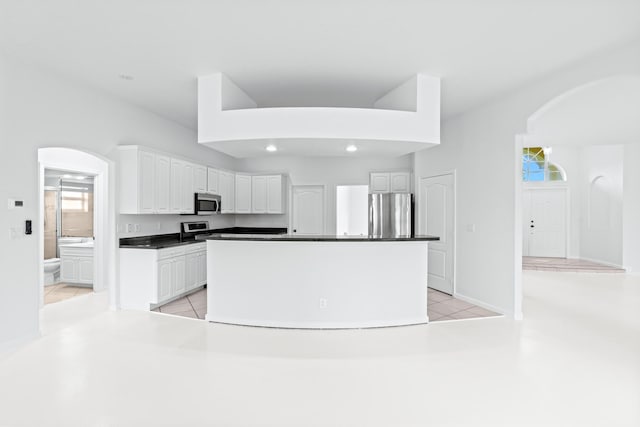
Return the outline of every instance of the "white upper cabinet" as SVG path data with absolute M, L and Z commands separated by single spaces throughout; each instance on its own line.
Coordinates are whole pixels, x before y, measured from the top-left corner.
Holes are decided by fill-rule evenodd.
M 184 172 L 185 162 L 177 159 L 171 159 L 171 174 L 170 197 L 170 213 L 182 213 L 183 207 L 183 199 L 182 192 L 184 184 Z
M 221 213 L 235 213 L 235 174 L 230 172 L 220 171 L 219 174 L 219 194 L 221 197 Z
M 408 172 L 391 172 L 390 175 L 390 192 L 411 192 L 411 182 L 410 178 L 411 174 Z
M 221 195 L 221 214 L 238 213 L 281 214 L 285 212 L 286 184 L 286 175 L 260 175 L 240 174 L 219 170 L 180 159 L 139 146 L 119 146 L 118 151 L 118 191 L 121 214 L 194 214 L 194 194 L 204 192 Z
M 235 181 L 235 213 L 251 213 L 251 208 L 252 196 L 251 192 L 252 186 L 252 177 L 249 175 L 240 174 L 236 174 Z M 224 207 L 224 201 L 223 204 Z
M 181 213 L 187 214 L 191 213 L 192 215 L 195 211 L 195 202 L 194 198 L 195 192 L 194 178 L 195 172 L 195 165 L 185 161 L 183 175 L 182 190 L 181 194 L 182 198 L 182 204 Z
M 139 198 L 140 203 L 139 208 L 139 213 L 154 213 L 155 209 L 155 154 L 142 151 L 139 154 L 139 164 L 140 176 L 138 180 L 140 197 Z
M 392 172 L 370 173 L 370 187 L 369 189 L 370 193 L 411 192 L 411 172 L 402 171 L 400 172 Z
M 208 191 L 208 171 L 206 166 L 198 165 L 194 165 L 194 192 L 200 193 Z
M 155 212 L 156 194 L 156 156 L 153 152 L 139 149 L 135 146 L 121 147 L 118 151 L 118 184 L 120 191 L 118 192 L 120 209 L 120 213 L 129 214 L 147 214 Z
M 267 176 L 251 176 L 252 184 L 251 195 L 252 199 L 251 204 L 251 209 L 252 213 L 267 213 Z
M 386 193 L 390 191 L 390 186 L 389 173 L 370 173 L 370 193 Z
M 171 184 L 171 157 L 161 155 L 157 154 L 156 157 L 156 164 L 155 169 L 156 177 L 155 182 L 156 186 L 155 190 L 156 194 L 155 199 L 155 212 L 161 214 L 165 214 L 170 212 L 170 193 L 169 189 Z
M 279 214 L 284 213 L 284 202 L 285 198 L 283 196 L 285 192 L 285 181 L 282 175 L 272 175 L 266 176 L 267 184 L 267 204 L 266 213 L 273 214 Z
M 220 172 L 218 170 L 211 168 L 207 168 L 207 192 L 215 194 L 220 194 L 219 183 Z

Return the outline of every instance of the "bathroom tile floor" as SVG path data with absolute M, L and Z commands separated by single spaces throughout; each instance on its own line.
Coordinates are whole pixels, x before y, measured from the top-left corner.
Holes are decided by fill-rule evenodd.
M 428 315 L 431 322 L 450 320 L 456 320 L 500 316 L 500 314 L 487 310 L 483 308 L 455 298 L 452 296 L 430 288 L 428 290 Z M 200 319 L 204 319 L 207 304 L 206 293 L 206 288 L 177 300 L 173 301 L 158 308 L 153 311 L 185 317 Z
M 530 257 L 524 256 L 522 263 L 523 270 L 546 271 L 571 272 L 594 273 L 625 273 L 624 269 L 614 267 L 586 260 L 565 258 L 539 257 Z
M 87 294 L 93 292 L 93 288 L 87 287 L 76 286 L 69 284 L 60 283 L 44 287 L 44 305 L 58 302 L 78 296 Z

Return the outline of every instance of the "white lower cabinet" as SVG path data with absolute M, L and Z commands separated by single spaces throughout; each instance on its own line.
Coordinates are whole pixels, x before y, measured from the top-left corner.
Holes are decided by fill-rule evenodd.
M 61 260 L 60 265 L 60 281 L 66 283 L 93 284 L 93 247 L 83 248 L 60 246 L 60 256 Z
M 206 242 L 201 242 L 175 248 L 157 249 L 120 248 L 120 283 L 121 305 L 123 309 L 134 309 L 149 310 L 151 305 L 158 305 L 178 297 L 206 283 Z

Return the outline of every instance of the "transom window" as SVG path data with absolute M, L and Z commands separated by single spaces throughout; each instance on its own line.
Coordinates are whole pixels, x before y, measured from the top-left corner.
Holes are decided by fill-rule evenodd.
M 567 181 L 566 174 L 562 167 L 555 163 L 549 161 L 548 156 L 550 149 L 541 147 L 523 147 L 523 158 L 522 178 L 524 182 L 547 181 Z

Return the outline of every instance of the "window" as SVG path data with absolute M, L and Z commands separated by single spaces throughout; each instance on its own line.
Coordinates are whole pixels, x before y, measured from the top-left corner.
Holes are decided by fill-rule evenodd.
M 549 181 L 565 181 L 567 180 L 565 171 L 557 164 L 549 161 L 548 156 L 551 152 L 551 148 L 535 147 L 523 147 L 523 159 L 522 178 L 524 182 Z

